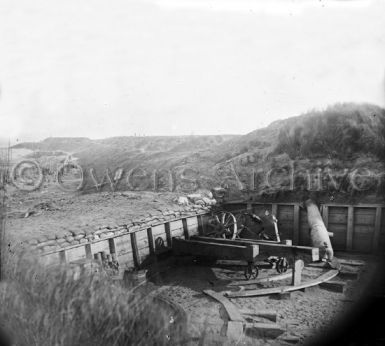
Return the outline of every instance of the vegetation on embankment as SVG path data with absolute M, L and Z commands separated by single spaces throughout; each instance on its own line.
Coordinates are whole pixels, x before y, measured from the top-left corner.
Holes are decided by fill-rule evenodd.
M 55 345 L 65 346 L 146 345 L 178 345 L 186 343 L 186 334 L 184 328 L 174 316 L 175 321 L 170 321 L 170 312 L 166 312 L 159 304 L 137 291 L 133 292 L 109 281 L 107 277 L 96 274 L 83 275 L 75 281 L 69 269 L 64 267 L 48 268 L 39 264 L 36 260 L 28 259 L 24 257 L 19 258 L 14 264 L 7 263 L 7 270 L 5 280 L 0 283 L 0 327 L 7 332 L 13 341 L 13 346 L 50 346 Z

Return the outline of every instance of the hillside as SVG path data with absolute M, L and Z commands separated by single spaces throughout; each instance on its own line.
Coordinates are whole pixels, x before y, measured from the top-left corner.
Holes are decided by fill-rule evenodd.
M 85 175 L 84 191 L 95 191 L 95 178 L 99 183 L 108 168 L 112 181 L 117 168 L 123 169 L 123 174 L 116 185 L 116 189 L 154 189 L 154 179 L 155 171 L 161 171 L 157 189 L 168 190 L 170 178 L 164 170 L 172 171 L 173 190 L 178 191 L 186 191 L 190 188 L 203 187 L 211 188 L 222 185 L 229 188 L 229 198 L 252 198 L 262 200 L 274 198 L 287 199 L 298 199 L 305 190 L 313 190 L 323 198 L 334 200 L 350 198 L 377 200 L 382 198 L 384 193 L 385 151 L 385 110 L 377 106 L 366 104 L 335 104 L 322 111 L 310 111 L 305 114 L 274 122 L 265 128 L 259 129 L 242 136 L 221 135 L 215 136 L 141 137 L 117 137 L 98 140 L 92 140 L 85 138 L 49 138 L 39 143 L 18 144 L 16 148 L 32 148 L 36 151 L 52 150 L 71 152 L 83 168 Z M 103 189 L 110 189 L 107 178 Z M 93 177 L 89 168 L 94 168 Z

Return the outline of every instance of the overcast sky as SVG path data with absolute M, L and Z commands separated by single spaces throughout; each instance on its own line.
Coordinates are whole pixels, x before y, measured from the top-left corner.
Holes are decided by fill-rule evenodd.
M 335 102 L 368 102 L 385 106 L 385 1 L 257 0 L 253 1 L 233 0 L 156 0 L 152 1 L 104 0 L 33 0 L 1 0 L 0 5 L 0 139 L 11 137 L 12 141 L 39 140 L 49 136 L 84 136 L 92 138 L 139 134 L 155 135 L 248 133 L 277 119 L 289 117 L 313 108 L 323 108 Z

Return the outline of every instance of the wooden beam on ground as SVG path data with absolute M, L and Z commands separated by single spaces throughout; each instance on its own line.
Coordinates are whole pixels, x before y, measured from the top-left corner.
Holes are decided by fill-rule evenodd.
M 326 282 L 320 283 L 320 285 L 319 285 L 321 288 L 329 290 L 335 292 L 342 293 L 345 291 L 346 283 L 341 281 L 328 281 Z
M 340 264 L 342 265 L 357 266 L 364 266 L 365 264 L 365 262 L 361 260 L 356 260 L 342 259 L 338 259 Z
M 225 309 L 227 314 L 230 321 L 236 321 L 243 322 L 245 321 L 243 317 L 237 307 L 227 298 L 220 293 L 210 290 L 203 290 L 203 294 L 204 293 L 209 296 L 218 301 L 222 304 Z
M 177 238 L 173 238 L 173 252 L 177 255 L 185 254 L 189 254 L 197 256 L 203 256 L 226 259 L 237 259 L 244 260 L 248 262 L 253 262 L 259 253 L 259 249 L 258 245 L 237 245 L 205 242 L 193 240 L 186 240 Z
M 242 315 L 250 316 L 253 317 L 253 316 L 267 319 L 273 322 L 276 322 L 277 320 L 277 312 L 273 310 L 260 310 L 254 311 L 245 309 L 241 309 L 239 310 Z
M 242 290 L 239 292 L 225 292 L 226 296 L 231 298 L 240 297 L 250 297 L 267 295 L 274 294 L 281 294 L 313 286 L 318 285 L 331 279 L 338 275 L 338 270 L 330 270 L 325 273 L 321 275 L 317 278 L 301 284 L 297 286 L 288 286 L 269 288 L 264 289 L 248 290 Z
M 303 259 L 306 262 L 319 261 L 319 249 L 314 247 L 301 246 L 297 246 L 281 244 L 276 242 L 269 243 L 251 239 L 238 239 L 232 240 L 220 238 L 215 238 L 195 236 L 190 239 L 203 242 L 207 242 L 224 244 L 241 245 L 259 245 L 259 254 L 266 257 L 271 256 L 285 257 L 288 256 L 295 256 L 299 259 Z
M 291 269 L 290 268 L 287 272 L 282 274 L 271 276 L 265 278 L 261 278 L 252 280 L 246 280 L 234 281 L 228 284 L 228 286 L 240 286 L 251 285 L 261 283 L 267 283 L 286 279 L 291 278 L 293 274 Z
M 246 325 L 245 334 L 250 337 L 255 338 L 267 338 L 274 339 L 285 332 L 286 332 L 286 329 L 275 323 L 247 323 Z

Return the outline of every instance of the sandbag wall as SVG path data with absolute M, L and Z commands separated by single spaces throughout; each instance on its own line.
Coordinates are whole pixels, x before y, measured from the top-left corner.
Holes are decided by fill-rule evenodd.
M 50 251 L 41 251 L 41 255 L 47 264 L 51 264 L 63 262 L 70 263 L 75 263 L 87 259 L 93 259 L 95 254 L 103 252 L 107 255 L 115 253 L 121 269 L 127 269 L 138 268 L 152 254 L 161 253 L 170 249 L 172 245 L 172 237 L 180 237 L 186 239 L 190 236 L 203 233 L 208 211 L 203 208 L 195 211 L 190 211 L 181 216 L 177 217 L 172 213 L 167 217 L 168 221 L 149 221 L 143 220 L 142 225 L 137 225 L 130 228 L 126 228 L 119 230 L 110 230 L 106 229 L 106 232 L 100 234 L 98 238 L 85 242 Z

